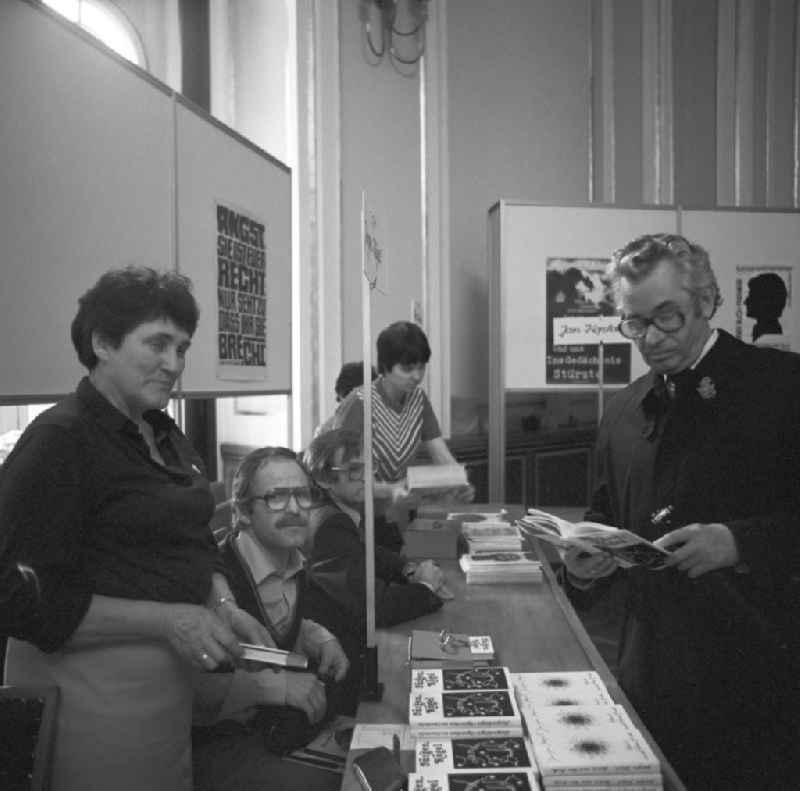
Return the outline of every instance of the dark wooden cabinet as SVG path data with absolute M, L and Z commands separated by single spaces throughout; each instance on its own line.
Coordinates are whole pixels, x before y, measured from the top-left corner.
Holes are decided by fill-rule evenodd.
M 562 431 L 542 432 L 524 432 L 507 436 L 506 444 L 505 471 L 505 501 L 510 504 L 518 504 L 529 507 L 567 506 L 585 508 L 589 502 L 591 486 L 593 449 L 595 429 L 566 429 Z M 476 502 L 488 502 L 488 439 L 486 435 L 473 435 L 466 437 L 454 437 L 448 443 L 455 458 L 465 466 L 470 482 L 476 488 Z

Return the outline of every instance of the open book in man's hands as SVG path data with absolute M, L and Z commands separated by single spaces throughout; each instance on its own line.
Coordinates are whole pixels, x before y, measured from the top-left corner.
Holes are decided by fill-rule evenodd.
M 526 535 L 543 540 L 563 550 L 576 547 L 590 554 L 604 552 L 613 556 L 621 567 L 628 568 L 639 565 L 654 570 L 663 569 L 670 553 L 630 531 L 594 522 L 583 522 L 573 523 L 546 512 L 529 508 L 527 514 L 518 520 L 517 524 Z

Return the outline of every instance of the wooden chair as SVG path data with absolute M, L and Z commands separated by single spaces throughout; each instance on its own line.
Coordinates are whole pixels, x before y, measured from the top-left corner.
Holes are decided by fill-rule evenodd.
M 0 690 L 0 787 L 5 791 L 46 791 L 50 784 L 50 773 L 55 732 L 58 691 L 57 687 L 15 686 L 2 686 Z

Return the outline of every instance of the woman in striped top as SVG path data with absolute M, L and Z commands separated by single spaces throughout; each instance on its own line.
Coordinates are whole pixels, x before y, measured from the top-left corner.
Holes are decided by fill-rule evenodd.
M 407 321 L 398 321 L 383 329 L 377 339 L 378 364 L 379 376 L 372 384 L 373 433 L 372 438 L 374 468 L 376 481 L 391 484 L 399 483 L 405 478 L 407 467 L 422 444 L 433 464 L 457 464 L 442 436 L 438 421 L 421 383 L 431 352 L 426 335 L 418 325 Z M 364 385 L 356 388 L 342 401 L 333 419 L 333 427 L 361 431 L 363 423 Z M 470 499 L 474 493 L 470 487 L 466 499 Z M 401 505 L 395 496 L 395 505 Z

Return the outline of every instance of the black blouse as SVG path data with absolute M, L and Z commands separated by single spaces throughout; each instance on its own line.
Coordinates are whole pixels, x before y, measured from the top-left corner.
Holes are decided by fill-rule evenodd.
M 144 415 L 153 428 L 156 442 L 166 466 L 153 461 L 138 428 L 83 378 L 75 393 L 45 412 L 28 427 L 0 469 L 0 632 L 34 643 L 43 650 L 56 650 L 66 641 L 84 617 L 93 594 L 165 602 L 204 603 L 209 593 L 212 572 L 220 568 L 220 558 L 208 524 L 214 507 L 201 459 L 175 424 L 164 412 L 152 411 Z

